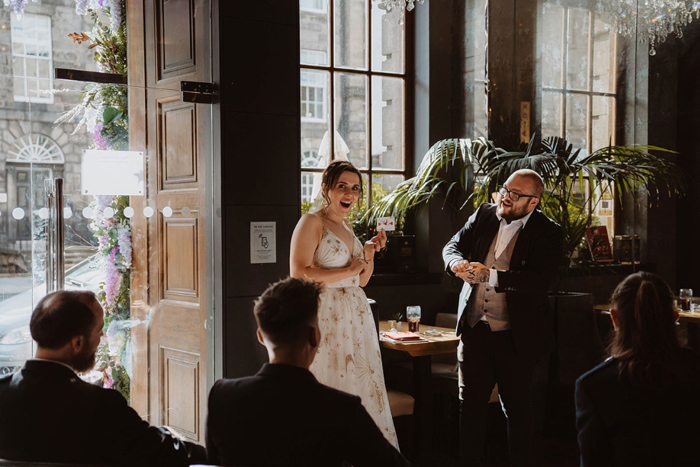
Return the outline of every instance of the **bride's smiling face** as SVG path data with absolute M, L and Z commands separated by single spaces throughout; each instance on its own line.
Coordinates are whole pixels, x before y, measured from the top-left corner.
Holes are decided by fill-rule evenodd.
M 328 207 L 343 217 L 347 216 L 359 198 L 360 188 L 360 179 L 357 174 L 349 171 L 345 171 L 340 176 L 335 186 L 331 188 L 327 191 Z

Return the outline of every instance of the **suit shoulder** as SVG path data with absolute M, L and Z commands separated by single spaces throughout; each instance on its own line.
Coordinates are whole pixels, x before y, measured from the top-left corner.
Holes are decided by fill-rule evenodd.
M 550 229 L 560 231 L 563 229 L 557 222 L 546 215 L 539 209 L 536 209 L 533 213 L 533 218 L 546 229 Z
M 319 399 L 324 401 L 332 406 L 339 408 L 344 408 L 349 410 L 353 410 L 358 406 L 362 405 L 360 397 L 340 390 L 335 389 L 319 383 L 316 389 L 318 391 Z
M 245 376 L 247 377 L 235 378 L 223 378 L 216 381 L 210 391 L 209 396 L 210 401 L 219 397 L 225 397 L 233 394 L 237 394 L 246 389 L 254 388 L 259 381 L 259 377 L 255 376 Z
M 497 210 L 497 205 L 492 203 L 484 203 L 479 206 L 475 212 L 475 213 L 483 215 L 492 214 L 496 215 L 495 214 Z
M 611 377 L 617 378 L 617 362 L 612 356 L 595 367 L 580 376 L 577 381 L 577 386 L 582 385 L 587 385 L 599 380 L 608 379 Z

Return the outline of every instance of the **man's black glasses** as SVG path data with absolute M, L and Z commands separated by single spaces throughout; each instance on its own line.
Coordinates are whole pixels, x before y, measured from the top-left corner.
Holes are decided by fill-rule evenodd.
M 520 198 L 537 198 L 537 196 L 531 195 L 522 195 L 514 192 L 508 189 L 507 187 L 503 186 L 499 186 L 498 193 L 499 191 L 500 195 L 505 197 L 507 195 L 511 200 L 515 202 L 519 201 Z

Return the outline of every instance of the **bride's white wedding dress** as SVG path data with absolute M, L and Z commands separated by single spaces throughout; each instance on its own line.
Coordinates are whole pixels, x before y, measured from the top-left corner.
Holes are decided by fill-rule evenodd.
M 364 292 L 359 284 L 359 276 L 353 276 L 331 284 L 327 284 L 320 298 L 319 311 L 319 323 L 322 336 L 318 351 L 310 370 L 321 383 L 329 386 L 361 397 L 363 405 L 388 440 L 398 448 L 398 443 L 388 401 L 383 372 L 378 338 L 371 309 Z M 363 246 L 357 238 L 353 236 L 353 252 L 349 251 L 348 246 L 330 230 L 324 226 L 321 240 L 314 254 L 314 266 L 327 269 L 347 267 L 354 257 L 362 258 Z

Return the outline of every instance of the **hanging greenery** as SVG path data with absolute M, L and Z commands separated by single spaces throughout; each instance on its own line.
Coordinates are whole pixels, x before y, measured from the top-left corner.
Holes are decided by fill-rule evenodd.
M 131 349 L 130 327 L 139 321 L 131 320 L 130 297 L 130 287 L 132 250 L 130 221 L 125 212 L 129 205 L 129 196 L 97 196 L 90 206 L 93 212 L 91 227 L 98 244 L 98 267 L 105 272 L 105 282 L 101 283 L 98 298 L 105 311 L 104 339 L 97 351 L 97 369 L 103 372 L 104 387 L 116 389 L 129 401 L 130 397 Z M 56 123 L 77 122 L 73 135 L 85 126 L 94 136 L 92 148 L 103 150 L 128 150 L 128 94 L 126 86 L 107 84 L 89 84 L 81 95 L 79 103 L 59 118 Z M 89 16 L 94 25 L 90 32 L 74 32 L 68 35 L 78 45 L 83 45 L 93 52 L 99 71 L 125 75 L 127 71 L 127 48 L 125 12 L 125 0 L 76 0 L 76 14 Z

